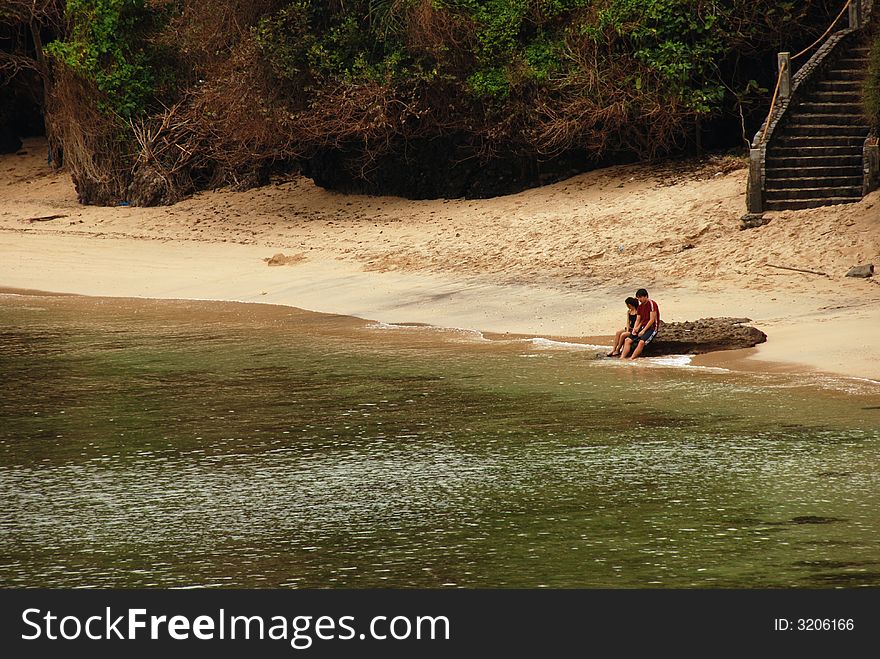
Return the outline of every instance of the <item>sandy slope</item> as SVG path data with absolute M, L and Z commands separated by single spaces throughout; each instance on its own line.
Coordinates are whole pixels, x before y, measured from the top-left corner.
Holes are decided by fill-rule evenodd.
M 48 170 L 44 143 L 29 139 L 23 155 L 0 156 L 0 286 L 119 296 L 182 297 L 270 302 L 394 322 L 422 322 L 479 329 L 571 337 L 609 335 L 623 319 L 623 298 L 642 285 L 658 300 L 665 320 L 684 320 L 707 316 L 749 316 L 771 338 L 749 358 L 786 362 L 831 372 L 880 380 L 880 350 L 869 332 L 880 325 L 880 273 L 875 281 L 843 277 L 851 266 L 872 261 L 880 269 L 880 192 L 847 206 L 768 214 L 770 225 L 741 232 L 746 172 L 741 162 L 728 158 L 699 163 L 623 166 L 587 173 L 550 186 L 496 199 L 412 201 L 389 197 L 348 196 L 322 190 L 300 177 L 245 192 L 226 190 L 204 193 L 169 208 L 79 207 L 69 177 Z M 272 267 L 264 261 L 278 252 L 292 258 L 290 264 Z M 819 276 L 771 266 L 802 268 L 827 273 Z M 27 219 L 58 214 L 65 216 L 44 222 Z

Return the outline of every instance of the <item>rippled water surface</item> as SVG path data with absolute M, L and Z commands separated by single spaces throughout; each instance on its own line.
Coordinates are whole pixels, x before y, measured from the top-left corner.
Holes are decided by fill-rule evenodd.
M 0 301 L 0 586 L 65 587 L 780 587 L 880 586 L 880 384 L 857 380 L 739 373 L 687 367 L 677 360 L 649 360 L 633 365 L 594 358 L 595 350 L 544 340 L 486 339 L 475 333 L 385 325 L 270 306 L 11 296 Z

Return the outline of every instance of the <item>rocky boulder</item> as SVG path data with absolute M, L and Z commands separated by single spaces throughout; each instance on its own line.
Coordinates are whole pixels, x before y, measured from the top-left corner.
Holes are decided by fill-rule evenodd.
M 657 338 L 642 352 L 646 356 L 654 356 L 674 354 L 699 354 L 715 351 L 748 348 L 767 341 L 767 335 L 763 332 L 744 323 L 752 322 L 747 318 L 723 318 L 705 318 L 694 321 L 663 323 Z
M 852 268 L 846 273 L 845 277 L 868 278 L 874 275 L 874 264 L 862 264 L 864 265 L 859 265 Z

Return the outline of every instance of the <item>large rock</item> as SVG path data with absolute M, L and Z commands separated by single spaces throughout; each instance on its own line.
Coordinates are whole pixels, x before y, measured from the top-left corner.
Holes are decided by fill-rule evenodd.
M 874 273 L 874 264 L 862 264 L 852 268 L 846 273 L 845 277 L 867 278 L 872 277 Z
M 763 332 L 744 323 L 752 322 L 747 318 L 723 318 L 705 318 L 694 321 L 663 323 L 657 338 L 642 352 L 647 356 L 653 356 L 675 354 L 699 354 L 715 351 L 748 348 L 767 341 L 767 335 Z

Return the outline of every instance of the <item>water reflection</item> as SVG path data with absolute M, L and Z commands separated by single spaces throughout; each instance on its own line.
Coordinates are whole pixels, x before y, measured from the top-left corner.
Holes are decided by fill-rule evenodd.
M 0 491 L 0 584 L 5 586 L 486 587 L 819 587 L 880 585 L 877 463 L 880 452 L 877 391 L 864 382 L 848 393 L 795 383 L 793 378 L 667 367 L 622 369 L 581 350 L 563 350 L 517 339 L 489 341 L 478 334 L 395 329 L 350 319 L 268 307 L 198 303 L 6 298 L 0 302 Z

